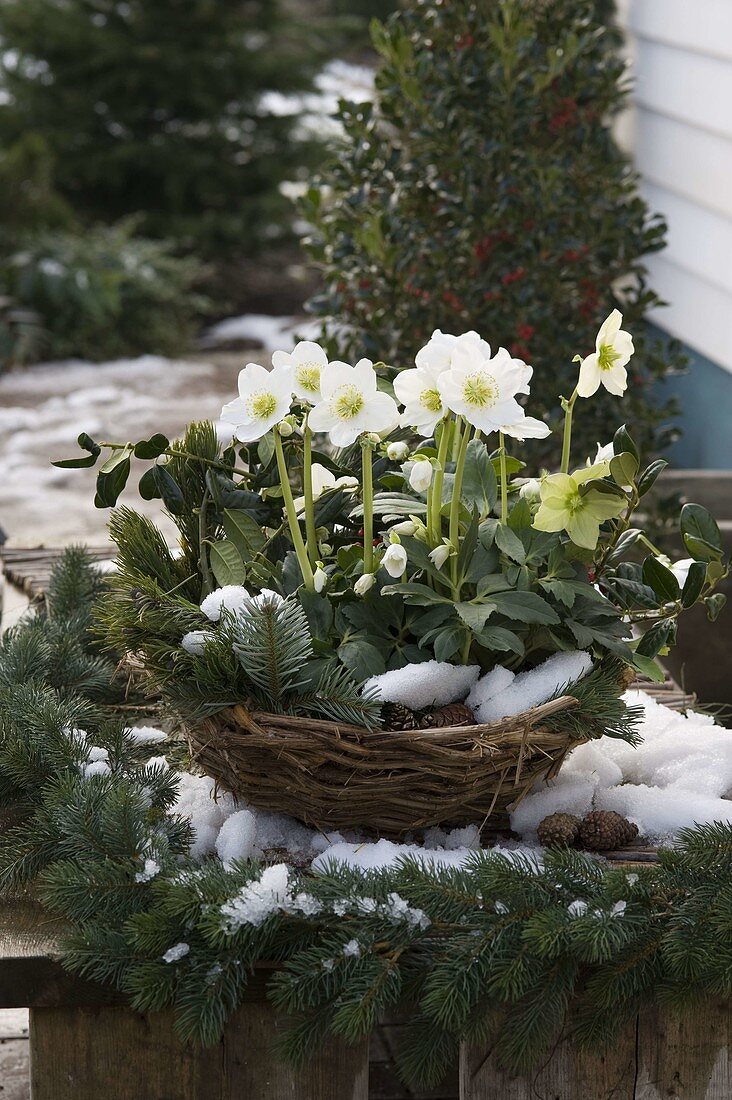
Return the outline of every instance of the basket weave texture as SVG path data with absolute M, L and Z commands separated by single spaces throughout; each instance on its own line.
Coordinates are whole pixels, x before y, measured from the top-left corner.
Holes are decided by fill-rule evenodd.
M 570 750 L 587 739 L 543 725 L 545 719 L 577 706 L 577 700 L 568 695 L 496 723 L 390 732 L 326 721 L 266 713 L 240 705 L 229 708 L 186 728 L 192 758 L 222 787 L 257 807 L 292 815 L 309 825 L 323 830 L 366 828 L 388 837 L 435 825 L 463 825 L 492 819 L 493 824 L 540 779 L 554 776 Z

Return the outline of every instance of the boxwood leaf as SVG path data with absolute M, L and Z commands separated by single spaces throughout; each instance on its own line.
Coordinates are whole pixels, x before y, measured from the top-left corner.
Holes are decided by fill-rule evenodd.
M 681 596 L 681 590 L 677 579 L 671 571 L 654 556 L 650 554 L 643 563 L 643 581 L 652 588 L 661 602 L 677 602 Z

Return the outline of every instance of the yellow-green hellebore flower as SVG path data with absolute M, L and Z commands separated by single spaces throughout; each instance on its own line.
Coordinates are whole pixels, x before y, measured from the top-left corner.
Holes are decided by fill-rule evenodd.
M 566 531 L 575 545 L 594 550 L 599 539 L 600 525 L 604 521 L 618 516 L 627 504 L 618 496 L 608 494 L 590 486 L 582 491 L 584 483 L 606 476 L 609 472 L 609 462 L 600 462 L 570 474 L 558 473 L 546 476 L 541 483 L 541 503 L 532 524 L 535 528 L 547 532 Z

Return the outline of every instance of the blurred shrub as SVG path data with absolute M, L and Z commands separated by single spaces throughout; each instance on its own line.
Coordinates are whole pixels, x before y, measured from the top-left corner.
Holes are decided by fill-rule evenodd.
M 39 134 L 28 133 L 0 152 L 0 189 L 3 199 L 0 209 L 0 240 L 15 240 L 22 234 L 49 228 L 67 228 L 74 220 L 70 207 L 58 194 L 54 185 L 54 159 L 45 140 Z
M 292 217 L 291 203 L 278 191 L 281 181 L 292 179 L 314 151 L 314 143 L 301 127 L 297 102 L 282 96 L 311 90 L 312 76 L 332 47 L 316 21 L 294 14 L 294 5 L 268 0 L 5 0 L 0 4 L 1 74 L 8 98 L 0 107 L 0 141 L 7 145 L 25 134 L 40 135 L 55 159 L 55 187 L 82 220 L 111 222 L 142 211 L 141 233 L 171 238 L 180 246 L 214 254 L 230 248 L 245 250 L 286 232 Z
M 599 324 L 616 304 L 624 313 L 639 348 L 623 410 L 644 448 L 660 448 L 670 439 L 669 407 L 659 408 L 651 383 L 682 364 L 678 345 L 664 346 L 647 334 L 642 319 L 660 300 L 647 285 L 643 257 L 664 247 L 665 222 L 651 213 L 638 192 L 636 178 L 614 140 L 610 123 L 623 105 L 627 85 L 621 35 L 613 22 L 610 0 L 403 0 L 402 10 L 374 34 L 383 62 L 377 77 L 377 103 L 346 106 L 341 115 L 347 139 L 319 188 L 310 191 L 305 213 L 315 228 L 310 246 L 325 275 L 325 292 L 310 303 L 332 334 L 331 348 L 341 358 L 371 357 L 407 367 L 435 327 L 456 333 L 475 328 L 495 346 L 502 344 L 534 366 L 532 411 L 553 409 L 558 387 L 568 397 L 577 378 L 573 355 L 591 351 Z M 617 400 L 603 391 L 578 418 L 576 442 L 592 454 L 618 413 Z M 535 449 L 537 461 L 549 459 L 560 443 L 556 434 Z
M 148 352 L 172 355 L 185 350 L 192 334 L 193 320 L 207 303 L 191 289 L 201 270 L 196 261 L 174 257 L 166 244 L 133 236 L 134 223 L 128 222 L 116 226 L 93 228 L 82 234 L 49 230 L 29 239 L 22 249 L 8 257 L 2 276 L 10 300 L 0 315 L 0 354 L 4 354 L 5 364 L 27 361 L 41 354 L 48 359 L 79 357 L 96 361 Z

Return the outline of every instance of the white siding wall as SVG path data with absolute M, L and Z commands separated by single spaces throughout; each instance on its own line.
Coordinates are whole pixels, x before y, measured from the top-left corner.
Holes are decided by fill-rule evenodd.
M 669 222 L 668 248 L 648 262 L 654 289 L 671 305 L 658 312 L 658 322 L 690 346 L 732 372 L 732 92 L 732 0 L 619 0 L 620 17 L 629 34 L 629 50 L 634 78 L 633 109 L 618 127 L 621 140 L 632 152 L 643 178 L 643 191 L 652 208 L 664 214 Z

